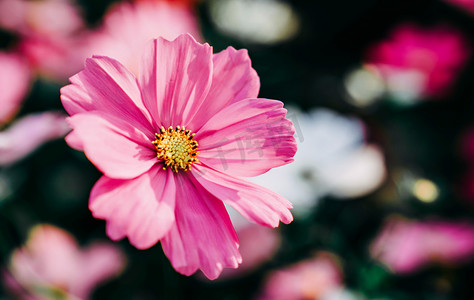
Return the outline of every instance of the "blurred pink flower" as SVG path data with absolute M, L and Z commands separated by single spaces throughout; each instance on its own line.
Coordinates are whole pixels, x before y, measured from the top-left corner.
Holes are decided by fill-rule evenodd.
M 76 36 L 65 37 L 61 39 L 44 39 L 41 37 L 34 37 L 33 36 L 21 40 L 18 46 L 19 51 L 26 57 L 28 58 L 29 63 L 38 75 L 55 81 L 62 82 L 66 81 L 71 76 L 82 68 L 84 64 L 84 58 L 79 52 L 75 52 L 75 50 L 80 49 L 84 44 L 82 39 Z
M 466 10 L 469 13 L 473 15 L 474 15 L 474 0 L 443 0 L 445 1 Z
M 11 164 L 21 159 L 29 154 L 46 142 L 65 136 L 70 129 L 65 120 L 65 115 L 53 112 L 45 112 L 36 114 L 28 115 L 18 120 L 5 130 L 0 132 L 0 166 Z
M 30 82 L 30 71 L 27 64 L 19 55 L 12 53 L 0 52 L 0 110 L 0 128 L 18 111 L 28 91 Z
M 265 280 L 263 289 L 258 299 L 265 300 L 290 300 L 313 299 L 321 299 L 329 294 L 333 291 L 341 288 L 343 284 L 343 274 L 337 257 L 329 253 L 321 252 L 313 258 L 302 261 L 288 267 L 272 272 Z
M 0 27 L 20 35 L 18 50 L 28 59 L 31 66 L 41 75 L 52 79 L 61 81 L 64 80 L 76 72 L 83 66 L 83 58 L 78 55 L 76 50 L 80 44 L 81 31 L 85 29 L 85 25 L 78 7 L 73 0 L 39 0 L 35 1 L 17 0 L 0 0 Z
M 107 243 L 97 242 L 90 245 L 86 248 L 80 249 L 72 235 L 52 225 L 38 225 L 32 229 L 25 246 L 14 251 L 11 257 L 8 270 L 4 275 L 5 283 L 11 292 L 22 299 L 88 299 L 94 288 L 100 283 L 121 273 L 125 265 L 125 258 L 118 248 Z
M 74 1 L 70 0 L 38 0 L 34 1 L 20 0 L 0 0 L 0 26 L 7 30 L 27 36 L 55 37 L 60 38 L 70 35 L 83 27 L 84 23 L 80 15 L 79 10 Z
M 405 220 L 401 218 L 394 217 L 389 218 L 379 235 L 371 246 L 370 251 L 372 256 L 387 265 L 393 272 L 402 274 L 412 272 L 432 262 L 439 262 L 453 264 L 461 262 L 471 258 L 474 254 L 474 225 L 460 222 L 453 223 L 432 221 L 425 222 Z
M 471 52 L 463 35 L 459 32 L 451 28 L 440 26 L 428 29 L 421 28 L 411 24 L 404 24 L 395 28 L 389 38 L 371 47 L 368 51 L 366 63 L 375 67 L 386 82 L 390 91 L 403 98 L 442 97 L 447 93 L 468 58 Z
M 277 227 L 280 220 L 286 223 L 292 222 L 291 204 L 279 195 L 239 178 L 241 176 L 256 176 L 276 167 L 291 162 L 296 150 L 293 124 L 285 118 L 286 111 L 280 101 L 256 98 L 259 90 L 259 79 L 245 50 L 238 51 L 230 47 L 217 54 L 212 54 L 212 48 L 207 44 L 199 44 L 187 33 L 170 42 L 162 38 L 151 41 L 142 61 L 138 79 L 119 62 L 107 57 L 94 57 L 86 61 L 85 69 L 70 79 L 72 84 L 61 89 L 61 100 L 71 117 L 68 121 L 74 130 L 65 138 L 71 147 L 85 151 L 86 156 L 105 174 L 92 189 L 89 206 L 95 217 L 107 220 L 107 234 L 115 241 L 127 236 L 132 244 L 140 249 L 151 247 L 160 240 L 164 251 L 177 271 L 189 275 L 200 268 L 208 278 L 215 279 L 225 267 L 237 267 L 241 260 L 238 250 L 238 241 L 223 202 L 228 204 L 248 219 L 262 225 Z
M 172 4 L 165 1 L 145 1 L 133 4 L 124 2 L 114 6 L 106 13 L 105 19 L 103 25 L 97 30 L 92 32 L 86 42 L 86 46 L 83 57 L 89 57 L 92 55 L 103 55 L 119 60 L 129 71 L 138 76 L 138 68 L 141 54 L 146 44 L 151 40 L 158 37 L 162 37 L 166 39 L 171 40 L 184 33 L 190 33 L 196 40 L 202 41 L 197 20 L 194 12 L 190 6 Z
M 246 275 L 259 267 L 259 266 L 268 261 L 275 255 L 281 243 L 281 237 L 278 231 L 252 223 L 248 223 L 248 225 L 236 230 L 240 245 L 239 250 L 242 257 L 242 262 L 238 269 L 225 269 L 222 273 L 219 279 L 224 279 L 237 277 Z
M 80 55 L 80 52 L 75 50 L 79 49 L 84 45 L 84 40 L 79 37 L 83 35 L 78 33 L 78 36 L 73 37 L 73 36 L 57 39 L 50 40 L 39 37 L 29 37 L 20 41 L 18 47 L 19 51 L 26 57 L 27 57 L 30 64 L 37 74 L 50 80 L 62 82 L 84 67 L 84 56 Z

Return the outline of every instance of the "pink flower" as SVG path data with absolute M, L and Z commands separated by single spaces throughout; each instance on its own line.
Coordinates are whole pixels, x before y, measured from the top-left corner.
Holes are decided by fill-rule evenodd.
M 33 35 L 47 37 L 52 37 L 56 36 L 61 37 L 68 36 L 83 27 L 84 23 L 79 13 L 79 9 L 75 4 L 73 0 L 38 0 L 34 1 L 20 0 L 2 0 L 0 3 L 0 26 L 7 30 L 27 36 Z
M 369 49 L 366 63 L 374 65 L 386 82 L 390 91 L 399 97 L 406 98 L 439 97 L 447 93 L 466 61 L 470 55 L 470 50 L 465 39 L 461 33 L 453 29 L 441 26 L 428 29 L 421 28 L 411 24 L 404 24 L 395 28 L 388 39 L 373 46 Z
M 86 42 L 85 55 L 82 57 L 89 57 L 91 54 L 108 56 L 118 60 L 130 71 L 137 76 L 140 57 L 137 53 L 141 53 L 143 49 L 150 40 L 159 36 L 169 40 L 175 39 L 179 35 L 185 33 L 190 33 L 196 40 L 201 40 L 197 19 L 194 12 L 189 6 L 172 4 L 165 1 L 146 1 L 132 4 L 124 2 L 112 7 L 106 14 L 103 25 L 97 30 L 91 33 Z
M 289 300 L 312 299 L 321 299 L 337 289 L 341 288 L 343 284 L 341 267 L 336 257 L 328 253 L 321 252 L 313 258 L 305 260 L 288 267 L 275 271 L 269 275 L 265 281 L 263 289 L 258 299 L 265 300 Z
M 20 36 L 18 49 L 28 60 L 29 64 L 41 75 L 59 81 L 64 80 L 81 69 L 83 62 L 83 57 L 78 57 L 77 50 L 81 44 L 79 32 L 85 29 L 85 25 L 80 13 L 79 9 L 73 0 L 38 0 L 34 1 L 16 0 L 4 0 L 0 2 L 0 26 L 19 35 Z
M 90 245 L 86 248 L 80 249 L 77 243 L 69 233 L 51 225 L 38 225 L 31 230 L 28 241 L 25 246 L 14 251 L 11 257 L 8 272 L 4 274 L 5 283 L 11 292 L 21 299 L 55 299 L 61 295 L 65 299 L 88 299 L 94 288 L 100 283 L 120 273 L 125 265 L 125 258 L 118 248 L 110 244 L 98 242 Z
M 280 101 L 256 98 L 259 90 L 259 78 L 252 68 L 246 51 L 229 48 L 217 54 L 212 54 L 212 49 L 208 44 L 200 45 L 187 33 L 172 41 L 159 38 L 150 43 L 143 58 L 138 79 L 115 59 L 96 56 L 86 61 L 85 69 L 70 79 L 72 84 L 61 89 L 63 106 L 72 117 L 68 120 L 74 131 L 65 138 L 72 147 L 83 150 L 88 158 L 104 173 L 91 192 L 89 207 L 96 218 L 107 220 L 107 234 L 115 241 L 127 236 L 132 244 L 139 249 L 151 247 L 160 240 L 164 251 L 178 272 L 189 275 L 200 269 L 211 279 L 216 278 L 224 267 L 237 267 L 241 260 L 237 237 L 224 206 L 225 202 L 251 221 L 274 228 L 281 222 L 288 223 L 292 221 L 291 204 L 279 195 L 239 178 L 241 176 L 256 176 L 276 167 L 291 162 L 296 150 L 293 125 L 285 117 L 286 111 Z
M 12 116 L 18 111 L 28 91 L 30 82 L 30 71 L 27 64 L 19 55 L 12 53 L 0 52 L 0 89 L 1 93 L 0 100 L 0 127 L 7 123 Z
M 460 222 L 455 223 L 431 221 L 423 222 L 405 220 L 400 218 L 390 218 L 386 223 L 381 232 L 372 245 L 370 250 L 372 256 L 387 265 L 393 272 L 402 274 L 412 272 L 431 262 L 442 262 L 452 264 L 464 261 L 470 258 L 474 255 L 474 225 Z
M 79 38 L 71 36 L 59 39 L 45 39 L 41 37 L 31 36 L 23 39 L 19 42 L 18 49 L 27 58 L 29 63 L 36 72 L 41 76 L 55 81 L 62 82 L 80 70 L 83 66 L 84 56 L 80 55 L 79 52 L 73 52 L 78 48 L 83 47 L 83 41 Z
M 474 15 L 474 0 L 445 0 L 445 1 L 464 9 L 469 13 L 473 15 Z
M 0 166 L 11 164 L 21 159 L 29 154 L 46 142 L 63 137 L 67 134 L 70 129 L 65 120 L 65 115 L 53 112 L 45 112 L 26 116 L 18 120 L 5 130 L 0 132 Z

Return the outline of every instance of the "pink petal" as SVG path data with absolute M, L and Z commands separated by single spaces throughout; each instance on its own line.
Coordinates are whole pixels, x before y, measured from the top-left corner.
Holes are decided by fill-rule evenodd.
M 143 132 L 151 132 L 153 135 L 150 118 L 142 103 L 140 90 L 136 79 L 122 64 L 115 60 L 107 57 L 100 57 L 96 56 L 86 60 L 85 69 L 77 74 L 70 78 L 71 84 L 66 86 L 61 89 L 61 99 L 64 107 L 71 116 L 75 114 L 91 111 L 98 111 L 104 114 L 109 114 L 119 118 L 132 125 Z
M 182 274 L 190 275 L 200 268 L 209 279 L 214 279 L 218 277 L 224 267 L 236 268 L 241 261 L 241 257 L 238 251 L 238 240 L 235 232 L 223 203 L 198 185 L 194 183 L 184 174 L 176 174 L 177 183 L 176 222 L 162 242 L 163 249 L 175 269 Z
M 256 72 L 251 66 L 251 62 L 246 49 L 237 50 L 232 47 L 228 47 L 227 49 L 217 54 L 213 55 L 213 68 L 212 85 L 206 98 L 198 112 L 194 117 L 192 121 L 188 126 L 194 131 L 198 131 L 200 127 L 218 112 L 231 103 L 239 101 L 248 98 L 257 98 L 260 86 L 260 81 Z
M 51 225 L 44 224 L 35 226 L 31 231 L 25 247 L 15 250 L 12 256 L 10 268 L 15 279 L 25 287 L 35 285 L 52 285 L 68 287 L 80 263 L 77 258 L 79 251 L 77 243 L 73 236 L 61 229 Z
M 42 224 L 36 226 L 30 231 L 28 240 L 25 246 L 14 251 L 11 257 L 9 269 L 11 275 L 6 283 L 6 287 L 14 292 L 21 299 L 44 299 L 47 292 L 60 289 L 68 293 L 68 299 L 90 299 L 90 293 L 97 284 L 118 273 L 123 269 L 126 260 L 117 246 L 101 243 L 96 243 L 83 250 L 79 248 L 77 242 L 71 234 L 51 225 Z M 38 287 L 43 288 L 38 291 Z
M 268 275 L 263 284 L 263 289 L 261 295 L 254 299 L 265 300 L 284 300 L 307 299 L 358 299 L 355 297 L 330 297 L 331 292 L 338 291 L 343 285 L 343 275 L 338 257 L 327 252 L 319 252 L 314 257 L 300 261 L 297 263 L 272 272 Z
M 0 52 L 0 89 L 1 93 L 0 100 L 0 126 L 7 122 L 19 109 L 28 91 L 30 80 L 30 71 L 26 61 L 22 59 L 19 55 L 11 53 Z
M 279 195 L 267 189 L 254 184 L 245 180 L 233 177 L 212 169 L 201 166 L 193 164 L 192 174 L 196 181 L 205 189 L 219 199 L 229 205 L 242 215 L 249 220 L 265 226 L 273 227 L 277 227 L 281 221 L 287 224 L 293 220 L 292 213 L 288 210 L 292 207 L 291 203 Z
M 152 246 L 166 234 L 174 223 L 174 212 L 176 192 L 176 187 L 172 171 L 164 171 L 158 165 L 139 177 L 129 180 L 121 180 L 111 179 L 104 176 L 97 182 L 91 192 L 89 207 L 94 217 L 107 220 L 107 235 L 115 241 L 128 236 L 130 243 L 139 249 L 145 249 Z
M 149 41 L 159 36 L 170 40 L 174 39 L 183 33 L 189 33 L 198 40 L 202 40 L 199 29 L 198 21 L 194 10 L 189 7 L 182 5 L 177 5 L 163 1 L 156 1 L 134 1 L 133 3 L 121 1 L 110 7 L 104 17 L 102 26 L 90 33 L 87 40 L 85 52 L 91 54 L 97 54 L 107 56 L 116 59 L 126 66 L 133 74 L 138 75 L 139 64 L 143 50 Z
M 72 116 L 67 120 L 73 129 L 73 139 L 66 139 L 67 142 L 72 142 L 72 147 L 82 147 L 86 155 L 96 166 L 100 170 L 106 175 L 111 178 L 122 179 L 128 179 L 136 177 L 149 170 L 157 161 L 152 142 L 144 133 L 134 128 L 132 124 L 127 123 L 110 115 L 103 115 L 101 116 L 90 113 L 83 113 Z
M 76 134 L 75 131 L 71 131 L 65 138 L 66 141 L 69 146 L 79 151 L 84 151 L 84 146 L 82 142 L 81 137 Z
M 54 112 L 46 112 L 42 113 L 28 115 L 18 120 L 5 130 L 0 132 L 0 165 L 9 165 L 23 158 L 33 152 L 44 143 L 65 136 L 70 129 L 65 120 L 66 116 L 62 114 Z
M 159 122 L 158 127 L 162 125 L 166 127 L 180 125 L 187 125 L 198 110 L 210 89 L 212 70 L 212 48 L 207 44 L 202 45 L 198 43 L 188 34 L 182 34 L 172 42 L 159 37 L 149 44 L 140 67 L 139 83 L 143 93 L 143 98 L 146 106 L 155 120 Z
M 250 177 L 260 175 L 273 168 L 292 162 L 296 149 L 296 142 L 293 136 L 295 131 L 291 122 L 285 118 L 286 110 L 282 108 L 283 104 L 278 100 L 258 99 L 247 99 L 231 104 L 219 112 L 206 123 L 196 135 L 196 139 L 199 143 L 199 150 L 198 159 L 205 164 L 215 169 L 237 176 Z
M 89 246 L 80 252 L 80 259 L 81 263 L 76 271 L 75 276 L 76 277 L 71 287 L 70 293 L 81 299 L 88 299 L 95 287 L 106 280 L 119 274 L 124 268 L 126 263 L 126 259 L 117 246 L 110 244 L 98 242 Z

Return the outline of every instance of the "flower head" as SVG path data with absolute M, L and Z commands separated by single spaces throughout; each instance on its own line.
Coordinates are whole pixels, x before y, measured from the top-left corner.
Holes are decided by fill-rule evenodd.
M 470 55 L 470 51 L 465 38 L 461 33 L 451 28 L 440 26 L 426 29 L 410 24 L 403 24 L 396 27 L 388 39 L 377 44 L 369 49 L 366 63 L 374 66 L 386 82 L 389 90 L 393 95 L 406 101 L 415 100 L 421 98 L 442 96 L 448 92 L 459 72 Z
M 74 0 L 39 0 L 35 1 L 19 0 L 0 1 L 0 27 L 13 32 L 19 35 L 19 42 L 18 49 L 35 71 L 41 75 L 56 80 L 63 81 L 81 68 L 83 57 L 79 57 L 77 50 L 82 43 L 80 32 L 86 28 L 79 8 Z
M 464 261 L 473 257 L 474 253 L 474 227 L 472 224 L 460 222 L 430 221 L 422 222 L 406 220 L 396 217 L 388 219 L 380 234 L 373 243 L 370 250 L 372 256 L 387 265 L 393 272 L 401 274 L 412 272 L 432 262 L 439 262 L 452 264 L 460 261 Z
M 258 299 L 265 300 L 265 299 L 280 300 L 315 299 L 322 299 L 332 292 L 341 288 L 343 284 L 343 275 L 338 258 L 330 253 L 320 252 L 315 257 L 301 261 L 295 264 L 273 272 L 266 278 L 261 295 Z
M 39 0 L 35 1 L 21 0 L 8 0 L 6 1 L 0 1 L 0 27 L 13 32 L 18 33 L 24 36 L 40 36 L 46 38 L 65 37 L 84 27 L 84 22 L 77 6 L 74 0 Z
M 151 42 L 143 58 L 137 78 L 120 63 L 114 59 L 96 56 L 86 61 L 85 69 L 70 79 L 72 84 L 61 89 L 61 98 L 64 106 L 71 117 L 68 121 L 74 130 L 65 138 L 70 146 L 84 151 L 86 155 L 104 174 L 91 191 L 89 206 L 94 216 L 107 221 L 107 234 L 115 241 L 127 236 L 133 245 L 140 249 L 149 248 L 160 240 L 164 251 L 177 271 L 189 275 L 200 268 L 208 278 L 216 278 L 224 267 L 237 267 L 241 260 L 237 237 L 224 205 L 228 204 L 248 219 L 263 225 L 275 227 L 281 222 L 291 223 L 290 203 L 275 193 L 239 178 L 239 176 L 256 176 L 272 168 L 289 163 L 296 151 L 293 125 L 285 117 L 286 111 L 280 101 L 257 98 L 259 81 L 245 50 L 238 51 L 230 47 L 215 55 L 210 46 L 197 43 L 190 35 L 184 34 L 172 41 L 159 38 Z
M 125 265 L 125 258 L 118 248 L 107 243 L 97 242 L 81 250 L 77 243 L 70 234 L 54 226 L 44 224 L 36 226 L 31 230 L 28 241 L 25 246 L 14 251 L 11 258 L 8 270 L 4 275 L 5 283 L 9 290 L 21 299 L 88 299 L 94 288 L 101 282 L 120 273 Z

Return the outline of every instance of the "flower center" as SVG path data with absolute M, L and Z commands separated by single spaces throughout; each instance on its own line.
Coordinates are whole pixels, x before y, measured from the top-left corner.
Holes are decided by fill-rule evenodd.
M 197 141 L 193 140 L 195 133 L 191 134 L 189 129 L 188 131 L 183 127 L 178 126 L 174 129 L 170 126 L 167 131 L 162 125 L 159 133 L 155 133 L 156 139 L 152 142 L 156 149 L 158 159 L 162 160 L 164 164 L 163 169 L 171 168 L 174 172 L 178 172 L 180 170 L 188 171 L 193 163 L 198 162 L 196 156 L 199 152 L 197 151 L 198 145 Z

